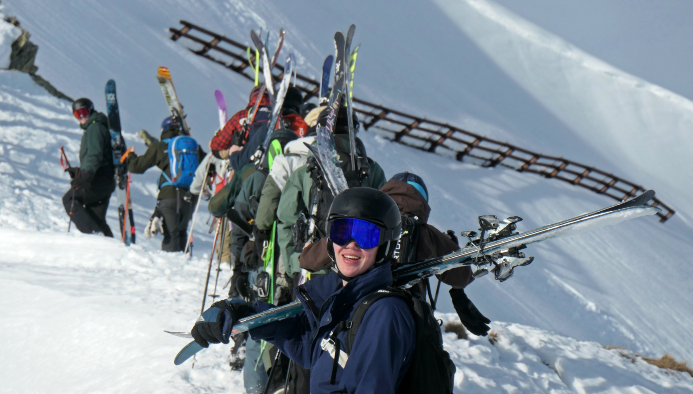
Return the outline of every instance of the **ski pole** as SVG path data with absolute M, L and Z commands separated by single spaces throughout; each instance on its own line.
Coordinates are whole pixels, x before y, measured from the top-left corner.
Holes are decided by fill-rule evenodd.
M 71 166 L 64 150 L 63 146 L 60 146 L 60 161 L 61 167 L 65 170 Z M 73 187 L 72 190 L 71 204 L 70 208 L 68 226 L 68 234 L 71 229 L 72 217 L 74 209 L 75 190 Z
M 75 190 L 73 187 L 72 190 L 71 205 L 69 215 L 68 233 L 70 232 L 72 220 L 72 217 L 74 209 L 75 194 Z
M 218 280 L 221 270 L 220 266 L 221 262 L 221 258 L 223 250 L 226 234 L 226 228 L 227 222 L 225 218 L 220 218 L 221 222 L 221 230 L 220 241 L 218 246 L 217 257 L 218 266 L 217 266 L 214 290 L 211 296 L 214 303 L 216 297 L 218 297 L 217 293 Z
M 67 158 L 66 154 L 64 151 L 63 146 L 60 146 L 60 151 L 61 155 L 60 159 L 61 167 L 65 170 L 70 167 L 71 167 L 68 159 Z
M 204 312 L 205 304 L 208 288 L 211 271 L 212 263 L 213 263 L 214 253 L 211 253 L 206 278 L 201 308 L 200 315 Z M 215 235 L 212 250 L 215 250 L 220 230 L 221 226 L 221 220 L 217 224 L 216 234 Z
M 129 187 L 127 187 L 126 190 L 126 198 L 124 208 L 123 222 L 122 231 L 122 241 L 125 243 L 126 240 L 128 215 L 127 216 L 127 211 L 129 203 Z M 129 183 L 129 173 L 128 175 L 128 185 Z
M 277 350 L 268 379 L 264 391 L 263 389 L 263 394 L 268 394 L 269 386 L 270 388 L 272 378 L 275 372 L 275 368 L 281 354 L 281 353 L 278 348 Z

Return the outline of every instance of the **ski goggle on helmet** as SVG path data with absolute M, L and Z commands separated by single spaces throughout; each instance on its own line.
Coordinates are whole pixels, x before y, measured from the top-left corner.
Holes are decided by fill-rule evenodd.
M 345 190 L 335 197 L 329 211 L 325 230 L 331 242 L 340 246 L 346 246 L 352 239 L 363 249 L 370 249 L 388 242 L 399 239 L 401 231 L 401 216 L 397 205 L 391 197 L 379 190 L 365 187 L 356 187 Z
M 81 98 L 74 101 L 72 105 L 73 116 L 74 115 L 76 119 L 80 119 L 82 117 L 89 117 L 93 108 L 93 103 L 89 99 L 85 98 Z
M 377 224 L 364 220 L 356 218 L 339 218 L 333 220 L 330 224 L 329 237 L 332 242 L 340 246 L 346 246 L 352 239 L 363 249 L 370 249 L 380 245 L 383 240 L 384 231 Z

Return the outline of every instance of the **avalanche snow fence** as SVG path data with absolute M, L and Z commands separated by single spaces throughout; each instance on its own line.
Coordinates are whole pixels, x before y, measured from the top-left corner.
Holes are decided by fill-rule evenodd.
M 484 167 L 506 167 L 520 172 L 537 174 L 544 177 L 564 181 L 610 197 L 619 201 L 631 198 L 645 191 L 644 187 L 604 171 L 560 157 L 548 156 L 470 132 L 448 124 L 409 114 L 353 97 L 354 108 L 362 120 L 362 127 L 392 141 L 425 151 L 445 156 Z M 181 28 L 169 28 L 173 42 L 184 38 L 195 44 L 186 47 L 195 54 L 201 56 L 254 81 L 254 72 L 246 56 L 247 45 L 241 43 L 181 19 Z M 306 100 L 318 96 L 320 84 L 317 80 L 296 73 L 296 86 L 304 92 Z M 656 197 L 648 205 L 660 207 L 660 222 L 665 222 L 676 212 Z M 285 67 L 277 63 L 272 73 L 277 81 L 282 79 Z M 252 49 L 251 61 L 256 62 Z

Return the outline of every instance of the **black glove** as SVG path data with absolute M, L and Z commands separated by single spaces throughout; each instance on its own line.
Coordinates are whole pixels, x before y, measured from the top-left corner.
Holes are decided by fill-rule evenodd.
M 194 340 L 202 347 L 207 348 L 210 343 L 220 343 L 229 344 L 229 338 L 233 327 L 240 319 L 253 313 L 252 307 L 246 304 L 236 302 L 232 304 L 232 300 L 223 300 L 215 303 L 199 317 L 191 331 Z
M 463 325 L 472 333 L 479 336 L 486 336 L 490 328 L 488 325 L 491 321 L 479 312 L 478 310 L 462 289 L 456 289 L 452 288 L 450 292 L 453 305 Z
M 78 174 L 80 169 L 78 168 L 80 167 L 67 167 L 64 171 L 68 173 L 71 179 L 74 179 Z
M 447 230 L 446 233 L 450 238 L 453 242 L 459 246 L 459 241 L 453 230 Z
M 193 195 L 193 194 L 189 189 L 185 194 L 183 198 L 183 200 L 190 203 L 191 201 L 192 203 Z
M 76 190 L 80 190 L 80 189 L 84 190 L 88 188 L 91 183 L 93 179 L 93 173 L 86 171 L 78 171 L 76 176 L 71 182 L 71 186 Z

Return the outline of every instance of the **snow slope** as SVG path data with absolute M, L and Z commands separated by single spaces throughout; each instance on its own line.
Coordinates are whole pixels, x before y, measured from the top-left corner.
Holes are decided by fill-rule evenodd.
M 181 256 L 158 252 L 156 241 L 142 242 L 127 249 L 117 240 L 76 233 L 65 233 L 63 208 L 47 193 L 68 188 L 66 176 L 36 150 L 37 141 L 42 141 L 41 150 L 54 151 L 57 144 L 66 145 L 69 154 L 80 139 L 76 122 L 59 114 L 66 111 L 67 104 L 48 96 L 24 74 L 0 71 L 0 114 L 3 119 L 23 119 L 23 128 L 12 127 L 10 122 L 0 124 L 0 135 L 4 149 L 0 159 L 4 173 L 0 180 L 0 192 L 5 203 L 0 231 L 0 324 L 3 339 L 0 343 L 0 393 L 53 392 L 155 393 L 182 392 L 243 392 L 241 373 L 229 371 L 227 347 L 218 346 L 199 354 L 193 368 L 189 362 L 179 368 L 172 365 L 172 358 L 186 340 L 163 333 L 164 329 L 185 331 L 192 325 L 199 304 L 206 271 L 206 256 L 188 261 Z M 485 338 L 471 336 L 469 340 L 457 340 L 454 334 L 444 334 L 445 344 L 458 368 L 454 383 L 459 392 L 621 392 L 629 389 L 634 392 L 683 393 L 693 390 L 693 378 L 685 374 L 666 372 L 640 361 L 634 362 L 593 342 L 583 342 L 548 331 L 518 324 L 492 323 L 499 342 L 492 344 Z M 431 170 L 437 172 L 448 170 L 472 177 L 481 170 L 436 157 Z M 528 267 L 503 285 L 526 281 Z M 384 140 L 366 136 L 369 145 L 388 144 Z M 394 156 L 404 156 L 409 148 L 396 146 Z M 458 319 L 455 314 L 440 314 L 445 322 Z M 41 371 L 41 379 L 34 379 L 36 371 Z M 479 280 L 479 284 L 490 284 L 489 280 Z M 442 191 L 440 185 L 429 185 L 437 190 Z M 11 150 L 8 141 L 15 136 Z
M 537 259 L 502 285 L 483 277 L 468 288 L 471 298 L 490 319 L 513 323 L 493 326 L 518 349 L 508 353 L 482 339 L 446 343 L 455 353 L 460 372 L 456 378 L 459 390 L 544 392 L 644 391 L 691 390 L 689 378 L 619 364 L 614 355 L 582 340 L 622 346 L 654 357 L 669 352 L 688 361 L 693 360 L 693 342 L 687 332 L 693 323 L 691 248 L 693 232 L 682 218 L 692 212 L 683 175 L 642 173 L 630 152 L 620 152 L 613 143 L 621 131 L 598 116 L 599 144 L 593 144 L 585 118 L 569 118 L 573 111 L 608 110 L 591 103 L 589 93 L 606 97 L 600 104 L 610 107 L 639 88 L 643 94 L 621 103 L 618 115 L 657 138 L 655 164 L 663 169 L 689 166 L 684 156 L 670 154 L 669 148 L 689 143 L 684 134 L 689 103 L 659 89 L 577 52 L 544 30 L 536 29 L 492 3 L 468 0 L 456 5 L 477 16 L 463 34 L 454 5 L 416 2 L 401 8 L 368 4 L 373 13 L 358 12 L 360 2 L 346 9 L 335 3 L 290 5 L 283 2 L 194 1 L 122 2 L 10 0 L 6 11 L 16 13 L 39 47 L 39 72 L 70 97 L 91 96 L 99 107 L 106 79 L 117 79 L 126 141 L 144 150 L 133 134 L 139 127 L 155 130 L 167 111 L 153 76 L 157 65 L 169 65 L 195 135 L 203 144 L 218 126 L 212 91 L 221 87 L 231 108 L 242 108 L 250 83 L 170 41 L 165 29 L 183 18 L 240 39 L 253 27 L 287 28 L 287 43 L 309 75 L 331 49 L 330 38 L 335 28 L 357 23 L 357 40 L 363 40 L 356 85 L 357 94 L 399 108 L 420 111 L 502 139 L 613 170 L 647 186 L 655 185 L 661 197 L 681 213 L 664 226 L 647 217 L 613 228 L 534 246 L 527 252 Z M 25 75 L 0 71 L 0 154 L 1 236 L 0 311 L 5 320 L 0 351 L 13 356 L 0 360 L 0 380 L 19 393 L 29 381 L 33 391 L 95 391 L 217 391 L 242 387 L 238 375 L 225 372 L 221 348 L 198 358 L 200 369 L 174 368 L 169 361 L 184 341 L 160 333 L 164 329 L 188 330 L 198 310 L 206 264 L 204 257 L 187 262 L 156 251 L 158 240 L 138 239 L 138 246 L 127 251 L 116 241 L 63 233 L 67 222 L 59 199 L 69 186 L 57 163 L 57 147 L 64 145 L 69 156 L 75 159 L 81 133 L 66 104 L 48 96 Z M 474 230 L 477 214 L 522 215 L 521 231 L 608 205 L 613 201 L 568 185 L 511 171 L 482 169 L 392 144 L 365 132 L 361 138 L 388 175 L 408 169 L 424 177 L 431 193 L 432 223 L 443 229 Z M 140 234 L 154 205 L 156 171 L 132 179 L 136 221 Z M 542 83 L 541 74 L 557 75 L 552 65 L 566 72 L 563 84 L 582 82 L 572 101 L 551 103 L 550 96 L 561 97 L 561 90 Z M 549 59 L 534 69 L 510 70 L 513 61 L 497 53 L 513 48 L 517 54 Z M 451 60 L 432 65 L 429 56 L 416 56 L 409 42 L 427 46 L 433 53 L 443 53 Z M 34 366 L 56 370 L 43 381 L 27 377 Z M 63 340 L 31 342 L 17 339 L 25 332 Z M 209 237 L 199 226 L 197 251 L 209 250 Z M 622 139 L 623 147 L 639 153 L 644 149 L 638 140 Z M 152 379 L 121 379 L 144 369 L 152 372 Z M 653 126 L 653 118 L 667 123 L 670 140 Z M 70 364 L 62 361 L 69 344 L 80 346 L 71 351 Z M 54 300 L 50 313 L 41 311 L 45 299 Z M 614 83 L 604 83 L 604 70 L 614 73 Z M 442 311 L 453 311 L 444 292 Z M 551 42 L 567 52 L 536 43 Z M 108 219 L 113 226 L 117 219 L 112 209 Z M 619 161 L 601 146 L 611 146 Z

